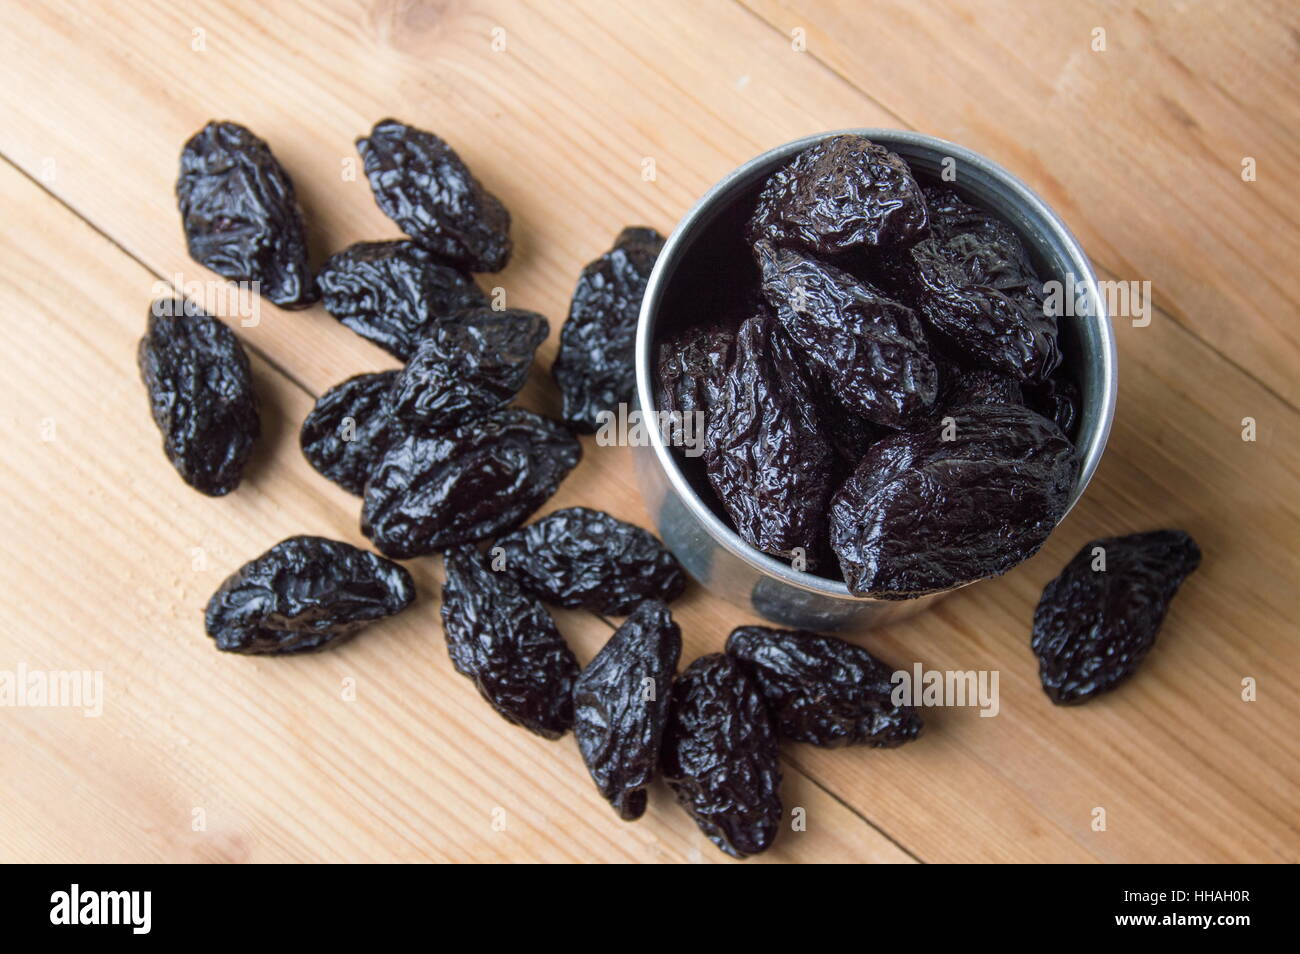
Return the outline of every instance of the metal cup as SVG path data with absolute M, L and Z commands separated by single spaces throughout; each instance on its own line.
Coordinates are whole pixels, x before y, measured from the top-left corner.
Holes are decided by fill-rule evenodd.
M 683 218 L 666 242 L 647 285 L 639 318 L 635 357 L 639 408 L 644 421 L 656 421 L 654 374 L 657 329 L 662 327 L 663 302 L 684 262 L 703 249 L 698 240 L 723 213 L 736 214 L 768 176 L 800 152 L 825 138 L 846 133 L 862 135 L 896 152 L 924 177 L 938 180 L 946 169 L 956 173 L 954 185 L 1003 217 L 1020 233 L 1044 280 L 1072 281 L 1084 314 L 1059 318 L 1062 346 L 1078 377 L 1083 401 L 1077 440 L 1080 468 L 1069 505 L 1072 509 L 1091 479 L 1104 450 L 1114 414 L 1117 389 L 1117 358 L 1114 338 L 1091 264 L 1076 239 L 1056 214 L 1020 180 L 989 159 L 948 141 L 914 132 L 883 129 L 853 129 L 819 134 L 781 145 L 743 164 L 710 189 Z M 647 441 L 636 448 L 638 479 L 658 533 L 693 577 L 715 594 L 779 625 L 815 630 L 860 630 L 915 614 L 952 590 L 901 602 L 852 596 L 845 584 L 799 570 L 746 544 L 704 501 L 686 477 L 658 427 L 645 427 Z

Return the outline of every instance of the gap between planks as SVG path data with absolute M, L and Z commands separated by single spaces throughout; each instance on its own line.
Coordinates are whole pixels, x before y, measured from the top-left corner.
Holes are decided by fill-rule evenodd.
M 146 272 L 174 289 L 177 296 L 184 297 L 182 291 L 176 288 L 175 284 L 118 241 L 104 229 L 38 180 L 6 154 L 0 151 L 0 160 L 15 170 L 18 174 L 92 230 L 97 235 Z M 255 354 L 272 369 L 290 383 L 304 392 L 315 400 L 320 396 L 281 365 L 274 357 L 241 336 L 241 343 L 246 350 Z

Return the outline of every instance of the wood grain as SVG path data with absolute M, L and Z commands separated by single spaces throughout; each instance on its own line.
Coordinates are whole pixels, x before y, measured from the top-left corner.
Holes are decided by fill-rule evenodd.
M 162 457 L 133 364 L 154 282 L 213 278 L 187 259 L 171 192 L 180 143 L 210 117 L 236 118 L 268 138 L 304 197 L 317 258 L 354 241 L 397 235 L 360 182 L 345 177 L 352 139 L 389 114 L 444 134 L 515 213 L 516 261 L 482 283 L 552 317 L 552 333 L 522 401 L 552 413 L 557 403 L 546 373 L 576 273 L 628 223 L 668 228 L 714 180 L 762 149 L 821 128 L 912 124 L 971 146 L 1012 167 L 1061 211 L 1108 275 L 1153 279 L 1160 310 L 1147 328 L 1118 320 L 1122 393 L 1112 441 L 1092 487 L 1041 554 L 1003 579 L 962 590 L 923 615 L 862 639 L 893 664 L 999 672 L 1001 712 L 993 719 L 969 709 L 928 710 L 925 739 L 895 752 L 787 749 L 786 806 L 807 808 L 808 831 L 784 833 L 768 861 L 1295 861 L 1300 858 L 1296 666 L 1300 449 L 1293 290 L 1280 280 L 1295 252 L 1296 201 L 1280 176 L 1294 164 L 1292 112 L 1294 73 L 1233 70 L 1243 55 L 1271 68 L 1293 60 L 1263 6 L 1227 24 L 1215 4 L 1139 17 L 1105 11 L 1115 51 L 1139 77 L 1083 59 L 1055 73 L 1051 64 L 1092 14 L 1040 9 L 1044 40 L 1028 43 L 1024 18 L 999 5 L 800 6 L 755 0 L 752 4 L 270 3 L 96 5 L 60 2 L 15 11 L 0 41 L 1 191 L 13 228 L 0 237 L 1 301 L 14 353 L 4 384 L 2 483 L 11 505 L 11 544 L 1 552 L 0 668 L 93 669 L 105 673 L 104 716 L 54 709 L 0 710 L 0 758 L 9 797 L 0 802 L 0 857 L 6 860 L 722 860 L 661 788 L 645 821 L 622 825 L 595 794 L 570 739 L 548 744 L 500 721 L 449 666 L 437 618 L 438 562 L 413 560 L 422 605 L 334 652 L 292 661 L 228 658 L 212 652 L 199 623 L 208 593 L 232 569 L 289 533 L 320 533 L 359 543 L 356 500 L 311 472 L 296 448 L 296 428 L 316 396 L 345 377 L 394 362 L 316 309 L 292 314 L 264 305 L 258 325 L 236 329 L 253 350 L 269 428 L 246 485 L 229 499 L 207 501 L 183 486 Z M 1080 709 L 1056 710 L 1043 699 L 1026 641 L 1040 588 L 1088 538 L 1169 525 L 1191 530 L 1207 557 L 1183 591 L 1141 676 L 1121 692 Z M 586 458 L 547 508 L 585 503 L 647 526 L 629 451 L 585 440 Z M 695 586 L 673 610 L 684 628 L 686 662 L 754 618 Z M 609 634 L 604 621 L 564 612 L 559 625 L 585 661 Z M 1232 182 L 1235 142 L 1256 137 L 1260 182 Z M 875 21 L 889 25 L 887 55 L 857 58 Z M 1190 113 L 1196 128 L 1160 117 L 1159 89 Z M 1227 31 L 1218 46 L 1193 38 L 1195 24 Z M 790 30 L 803 23 L 809 49 L 792 50 Z M 1245 677 L 1259 681 L 1258 702 L 1241 701 Z M 1241 440 L 1243 417 L 1257 420 L 1259 441 Z M 1252 220 L 1271 236 L 1250 252 Z M 203 808 L 207 831 L 192 831 L 192 811 Z M 1106 808 L 1106 831 L 1091 828 L 1096 807 Z M 343 701 L 343 680 L 356 679 L 356 701 Z M 1118 120 L 1100 106 L 1134 103 Z

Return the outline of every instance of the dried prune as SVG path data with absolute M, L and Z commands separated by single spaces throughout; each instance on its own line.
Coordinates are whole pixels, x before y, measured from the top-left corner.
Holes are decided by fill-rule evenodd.
M 1043 381 L 1060 363 L 1056 320 L 1044 308 L 1042 285 L 1015 230 L 995 216 L 967 204 L 949 190 L 926 190 L 933 220 L 931 234 L 902 254 L 893 272 L 899 285 L 907 289 L 933 334 L 954 358 L 966 364 L 997 370 L 1023 381 Z
M 1064 705 L 1081 703 L 1113 689 L 1132 676 L 1153 646 L 1170 603 L 1185 578 L 1198 567 L 1202 556 L 1196 542 L 1184 531 L 1164 530 L 1089 541 L 1045 588 L 1034 617 L 1031 647 L 1038 659 L 1043 690 L 1054 703 Z
M 370 135 L 356 141 L 377 205 L 410 238 L 448 261 L 473 272 L 495 272 L 505 268 L 513 248 L 509 237 L 510 215 L 501 202 L 481 185 L 457 154 L 440 136 L 387 118 L 374 125 Z
M 309 463 L 321 474 L 351 493 L 361 496 L 366 480 L 386 451 L 397 431 L 389 410 L 387 397 L 398 374 L 397 370 L 357 375 L 332 388 L 321 397 L 303 422 L 300 433 L 300 446 Z
M 290 177 L 275 158 L 266 142 L 238 123 L 211 121 L 188 141 L 181 152 L 180 175 L 175 187 L 190 257 L 232 281 L 260 283 L 260 295 L 285 308 L 304 308 L 320 298 L 308 264 L 304 221 Z
M 720 400 L 735 341 L 735 333 L 722 327 L 693 327 L 660 344 L 658 352 L 657 377 L 660 390 L 659 406 L 664 410 L 685 416 L 702 411 L 706 416 Z
M 852 471 L 873 442 L 895 431 L 868 420 L 847 406 L 824 376 L 809 374 L 812 385 L 812 408 L 820 428 L 835 453 L 835 464 L 832 485 L 837 487 Z
M 893 669 L 862 648 L 838 638 L 802 631 L 784 631 L 756 625 L 734 629 L 726 643 L 726 653 L 741 660 L 766 697 L 778 736 L 818 746 L 866 745 L 876 747 L 894 747 L 915 739 L 923 728 L 919 712 L 912 706 L 893 703 Z
M 999 405 L 1023 405 L 1025 401 L 1020 383 L 1014 378 L 996 371 L 964 368 L 957 365 L 941 364 L 941 376 L 940 403 L 946 407 L 988 404 Z M 1051 415 L 1046 414 L 1042 416 L 1052 419 Z
M 673 555 L 650 532 L 602 512 L 581 506 L 558 510 L 532 524 L 495 541 L 505 570 L 526 589 L 549 603 L 571 608 L 580 607 L 602 614 L 626 615 L 642 600 L 654 597 L 667 603 L 681 595 L 686 585 L 685 573 Z
M 295 536 L 282 541 L 226 579 L 212 596 L 205 610 L 206 631 L 220 650 L 251 654 L 287 654 L 314 651 L 346 641 L 367 623 L 401 612 L 415 600 L 415 587 L 409 572 L 399 564 L 342 542 L 314 536 Z
M 364 490 L 362 530 L 387 556 L 402 559 L 427 554 L 459 544 L 485 539 L 518 526 L 550 497 L 581 456 L 581 444 L 561 425 L 522 409 L 506 408 L 443 431 L 408 433 L 391 445 L 371 475 Z
M 658 770 L 662 739 L 672 699 L 671 687 L 681 650 L 680 630 L 662 601 L 648 600 L 640 603 L 578 677 L 574 686 L 574 730 L 579 749 L 596 785 L 623 820 L 635 820 L 645 812 L 648 785 Z
M 828 440 L 835 452 L 840 469 L 847 467 L 850 473 L 876 440 L 893 432 L 870 421 L 844 406 L 842 401 L 823 385 L 818 388 L 819 398 L 816 403 L 817 416 Z
M 1073 439 L 1077 431 L 1080 417 L 1081 398 L 1078 386 L 1070 375 L 1061 369 L 1042 383 L 1025 388 L 1025 404 L 1056 423 L 1063 433 Z
M 932 221 L 932 231 L 937 237 L 948 238 L 959 235 L 972 235 L 991 247 L 976 253 L 972 263 L 983 280 L 993 287 L 1013 289 L 1037 285 L 1035 270 L 1029 255 L 1017 232 L 999 216 L 964 200 L 957 192 L 944 186 L 928 185 L 924 190 Z
M 907 598 L 1002 574 L 1037 551 L 1066 510 L 1077 467 L 1073 446 L 1053 423 L 1022 407 L 985 405 L 955 408 L 923 431 L 894 434 L 875 443 L 831 501 L 830 539 L 851 592 L 886 599 Z
M 755 247 L 762 271 L 763 290 L 781 325 L 846 407 L 877 424 L 897 428 L 929 413 L 938 393 L 939 376 L 920 322 L 910 308 L 886 297 L 879 290 L 844 271 L 813 259 L 798 251 L 760 243 Z
M 826 505 L 831 489 L 832 450 L 812 411 L 811 386 L 785 334 L 770 316 L 760 315 L 743 322 L 737 337 L 734 361 L 726 376 L 721 405 L 709 416 L 704 455 L 709 481 L 741 538 L 764 552 L 790 559 L 803 558 L 810 567 L 815 558 L 817 541 L 825 524 Z
M 781 776 L 777 738 L 760 687 L 744 671 L 740 663 L 723 653 L 698 657 L 676 680 L 670 713 L 663 740 L 662 765 L 663 776 L 681 804 L 711 841 L 727 854 L 741 859 L 766 850 L 773 843 L 782 821 Z
M 994 223 L 1001 225 L 1000 221 L 991 213 L 968 202 L 952 188 L 946 185 L 928 183 L 922 188 L 933 228 L 946 232 L 983 229 Z
M 163 450 L 182 478 L 195 489 L 210 496 L 223 496 L 237 487 L 261 427 L 248 358 L 237 337 L 227 326 L 182 299 L 159 299 L 150 306 L 147 331 L 140 341 L 137 354 L 140 372 L 149 396 L 153 418 L 163 436 Z
M 588 433 L 598 430 L 601 411 L 616 412 L 620 404 L 631 404 L 635 393 L 634 345 L 638 316 L 647 282 L 664 240 L 656 230 L 643 227 L 628 227 L 621 232 L 612 249 L 585 267 L 575 288 L 567 320 L 562 327 L 559 351 L 551 371 L 563 398 L 562 418 L 574 429 Z
M 436 323 L 396 380 L 391 396 L 392 414 L 403 423 L 443 429 L 508 404 L 524 385 L 537 347 L 545 340 L 550 329 L 546 318 L 537 313 L 518 309 L 498 311 L 484 307 Z
M 559 737 L 573 725 L 573 687 L 579 672 L 578 663 L 542 604 L 522 590 L 508 575 L 491 571 L 482 553 L 468 544 L 448 550 L 444 559 L 446 577 L 441 614 L 450 657 L 457 671 L 471 679 L 483 697 L 506 719 L 550 740 Z
M 357 243 L 328 258 L 322 267 L 317 278 L 326 310 L 341 323 L 404 361 L 409 359 L 437 321 L 472 308 L 486 307 L 489 300 L 469 275 L 438 260 L 436 256 L 416 243 L 402 240 Z
M 781 246 L 796 246 L 821 256 L 836 256 L 859 247 L 878 248 L 905 247 L 924 237 L 929 223 L 923 195 L 907 163 L 885 148 L 859 135 L 841 135 L 826 139 L 803 151 L 766 181 L 748 228 L 750 242 L 767 240 Z

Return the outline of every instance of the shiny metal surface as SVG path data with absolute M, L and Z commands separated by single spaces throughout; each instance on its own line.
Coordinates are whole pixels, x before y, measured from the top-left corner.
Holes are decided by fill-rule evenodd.
M 1117 379 L 1115 341 L 1090 261 L 1066 226 L 1036 194 L 1002 167 L 961 146 L 915 132 L 880 129 L 853 129 L 823 133 L 782 145 L 745 163 L 708 191 L 686 215 L 668 239 L 648 283 L 640 315 L 636 346 L 638 405 L 644 420 L 653 420 L 653 370 L 656 325 L 664 295 L 704 229 L 726 208 L 795 154 L 826 137 L 846 133 L 861 134 L 898 152 L 917 170 L 937 177 L 947 158 L 955 161 L 957 185 L 1006 218 L 1020 232 L 1038 263 L 1044 279 L 1065 281 L 1068 273 L 1083 290 L 1086 316 L 1060 318 L 1063 345 L 1079 373 L 1083 404 L 1077 443 L 1082 463 L 1070 503 L 1072 509 L 1089 482 L 1105 448 L 1115 410 Z M 852 596 L 844 584 L 803 572 L 750 547 L 705 504 L 687 480 L 657 427 L 648 427 L 648 443 L 637 448 L 638 479 L 658 533 L 694 577 L 716 595 L 781 625 L 819 630 L 860 630 L 917 613 L 947 594 L 939 593 L 907 601 L 884 601 Z

